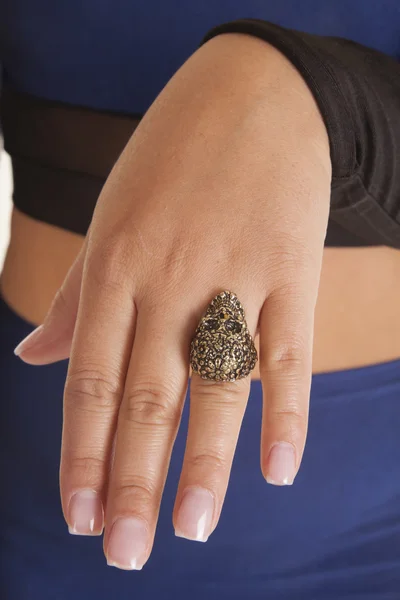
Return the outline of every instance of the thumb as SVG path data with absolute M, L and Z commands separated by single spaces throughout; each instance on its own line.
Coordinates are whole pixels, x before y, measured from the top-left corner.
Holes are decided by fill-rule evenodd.
M 19 343 L 13 352 L 25 362 L 34 365 L 41 365 L 53 363 L 69 357 L 78 308 L 82 277 L 83 266 L 86 250 L 86 241 L 69 271 L 63 283 L 57 292 L 42 325 L 38 327 Z

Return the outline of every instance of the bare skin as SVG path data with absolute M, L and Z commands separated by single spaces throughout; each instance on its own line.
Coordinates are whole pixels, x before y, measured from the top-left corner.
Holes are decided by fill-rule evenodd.
M 19 356 L 30 364 L 46 364 L 70 356 L 64 399 L 64 416 L 60 476 L 62 504 L 66 521 L 75 533 L 94 534 L 105 528 L 104 548 L 108 563 L 123 569 L 141 569 L 151 553 L 161 497 L 189 379 L 188 352 L 194 329 L 209 300 L 225 288 L 235 292 L 244 306 L 250 334 L 259 336 L 259 372 L 263 390 L 263 406 L 260 458 L 262 474 L 270 484 L 285 485 L 292 483 L 300 466 L 307 434 L 313 348 L 323 370 L 397 357 L 399 348 L 385 346 L 384 336 L 394 337 L 399 291 L 391 289 L 398 270 L 398 254 L 387 249 L 333 250 L 322 256 L 330 201 L 331 167 L 328 135 L 312 94 L 294 67 L 277 50 L 250 36 L 231 34 L 211 39 L 182 66 L 149 109 L 114 168 L 98 200 L 89 233 L 66 279 L 62 282 L 42 327 L 19 347 Z M 207 381 L 195 375 L 191 381 L 189 431 L 173 516 L 176 535 L 204 542 L 217 526 L 250 387 L 250 377 L 233 382 Z M 323 261 L 327 272 L 321 282 L 320 307 L 315 310 Z M 313 342 L 315 311 L 319 337 Z
M 398 318 L 398 307 L 400 303 L 400 251 L 386 247 L 367 247 L 363 248 L 328 248 L 324 249 L 321 277 L 315 318 L 313 362 L 313 373 L 325 372 L 369 365 L 394 359 L 400 357 L 400 322 Z M 83 244 L 84 238 L 80 236 L 35 220 L 14 209 L 12 219 L 12 232 L 9 248 L 0 281 L 3 296 L 10 306 L 23 318 L 34 325 L 41 325 L 55 295 Z M 260 379 L 259 362 L 251 374 L 251 379 Z M 254 340 L 259 351 L 259 335 Z

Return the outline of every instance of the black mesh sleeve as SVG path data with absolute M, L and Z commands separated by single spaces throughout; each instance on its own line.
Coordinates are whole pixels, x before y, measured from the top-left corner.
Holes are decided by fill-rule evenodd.
M 343 38 L 320 36 L 284 28 L 266 21 L 255 19 L 242 19 L 220 25 L 210 30 L 202 40 L 201 45 L 216 35 L 233 32 L 249 34 L 260 38 L 274 46 L 288 58 L 301 74 L 315 97 L 328 132 L 332 165 L 331 208 L 330 218 L 348 231 L 368 241 L 371 245 L 382 244 L 400 248 L 400 63 L 383 53 Z

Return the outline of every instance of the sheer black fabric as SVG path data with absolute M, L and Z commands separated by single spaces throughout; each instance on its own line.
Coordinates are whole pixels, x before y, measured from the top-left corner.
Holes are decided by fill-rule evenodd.
M 240 32 L 258 36 L 274 45 L 290 59 L 306 80 L 317 101 L 328 131 L 333 169 L 330 218 L 325 242 L 326 246 L 400 245 L 400 65 L 388 56 L 344 39 L 317 36 L 283 28 L 261 20 L 244 19 L 221 25 L 211 30 L 201 43 L 224 32 Z M 98 196 L 110 171 L 140 120 L 140 116 L 95 110 L 47 100 L 19 92 L 8 85 L 2 89 L 0 111 L 5 147 L 12 159 L 14 179 L 14 202 L 19 210 L 37 219 L 83 235 L 87 232 Z
M 2 91 L 1 110 L 5 150 L 11 155 L 14 181 L 13 202 L 19 210 L 36 219 L 82 235 L 86 234 L 100 192 L 114 164 L 139 122 L 139 117 L 98 111 L 46 100 L 19 92 L 6 85 Z

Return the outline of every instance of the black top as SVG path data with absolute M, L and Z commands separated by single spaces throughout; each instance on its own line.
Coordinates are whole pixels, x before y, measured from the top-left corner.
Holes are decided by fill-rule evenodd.
M 211 29 L 202 42 L 225 32 L 242 32 L 262 38 L 279 49 L 294 64 L 306 81 L 318 104 L 328 132 L 333 170 L 330 217 L 326 245 L 342 246 L 383 244 L 400 248 L 400 65 L 396 60 L 382 53 L 345 39 L 307 34 L 257 19 L 239 19 Z M 82 234 L 86 233 L 99 192 L 112 166 L 135 127 L 140 116 L 87 109 L 53 102 L 18 92 L 8 84 L 3 92 L 1 113 L 6 148 L 12 156 L 14 173 L 14 200 L 20 210 L 38 219 Z

